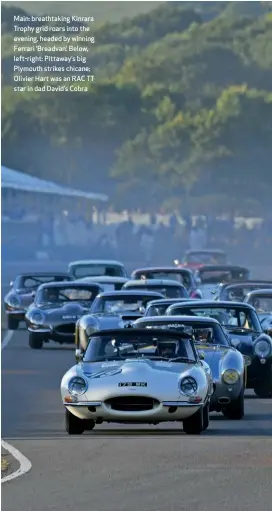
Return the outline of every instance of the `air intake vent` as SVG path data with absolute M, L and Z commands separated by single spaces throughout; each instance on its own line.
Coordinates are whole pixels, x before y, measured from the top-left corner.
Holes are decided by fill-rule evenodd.
M 60 325 L 55 328 L 55 332 L 59 334 L 74 334 L 75 332 L 75 323 L 68 323 L 70 324 L 66 324 Z
M 123 411 L 138 412 L 142 411 L 151 410 L 159 405 L 160 403 L 158 400 L 151 398 L 143 396 L 123 396 L 125 397 L 118 396 L 120 397 L 113 398 L 105 401 L 106 406 L 109 406 L 112 410 Z

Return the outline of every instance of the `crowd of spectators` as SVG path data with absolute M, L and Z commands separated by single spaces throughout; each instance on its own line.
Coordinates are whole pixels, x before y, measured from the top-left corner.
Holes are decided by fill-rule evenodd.
M 36 252 L 47 252 L 49 257 L 74 259 L 85 258 L 111 258 L 148 264 L 172 264 L 174 259 L 181 259 L 185 251 L 189 249 L 218 248 L 225 250 L 233 263 L 242 264 L 270 264 L 272 257 L 272 219 L 267 218 L 248 227 L 245 220 L 239 226 L 235 220 L 220 220 L 210 217 L 197 218 L 190 216 L 177 217 L 174 213 L 168 220 L 160 221 L 156 215 L 151 215 L 149 223 L 139 224 L 131 214 L 123 222 L 109 223 L 106 218 L 102 223 L 93 222 L 91 217 L 87 218 L 81 214 L 63 212 L 56 214 L 51 211 L 36 216 L 36 220 L 26 215 L 22 212 L 4 223 L 2 218 L 2 258 L 9 257 L 13 254 L 18 257 L 15 246 L 21 246 L 20 255 L 30 259 Z

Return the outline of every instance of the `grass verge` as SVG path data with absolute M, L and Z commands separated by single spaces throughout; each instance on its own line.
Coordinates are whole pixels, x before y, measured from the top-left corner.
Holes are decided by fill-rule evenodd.
M 10 463 L 6 460 L 4 456 L 2 454 L 1 459 L 1 474 L 2 474 L 6 473 L 10 466 Z

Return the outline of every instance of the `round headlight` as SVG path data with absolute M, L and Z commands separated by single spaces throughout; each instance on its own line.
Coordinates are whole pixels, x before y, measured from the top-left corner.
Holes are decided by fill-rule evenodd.
M 180 381 L 180 390 L 184 395 L 189 396 L 190 396 L 196 393 L 198 389 L 198 386 L 196 381 L 193 377 L 189 376 L 184 378 Z
M 235 384 L 238 380 L 239 379 L 239 375 L 237 371 L 235 370 L 226 370 L 223 374 L 223 376 L 222 377 L 224 382 L 229 385 Z
M 31 322 L 35 323 L 36 324 L 43 324 L 45 319 L 44 315 L 42 313 L 38 312 L 34 312 L 31 316 Z
M 75 395 L 80 395 L 84 394 L 87 390 L 88 386 L 86 381 L 81 377 L 73 377 L 70 381 L 68 385 L 68 390 L 70 394 Z
M 254 350 L 255 355 L 259 357 L 260 358 L 267 358 L 271 353 L 271 345 L 269 341 L 264 339 L 263 340 L 259 340 L 255 345 Z
M 20 303 L 19 299 L 15 296 L 11 296 L 8 300 L 8 305 L 9 305 L 13 307 L 17 307 L 21 304 Z

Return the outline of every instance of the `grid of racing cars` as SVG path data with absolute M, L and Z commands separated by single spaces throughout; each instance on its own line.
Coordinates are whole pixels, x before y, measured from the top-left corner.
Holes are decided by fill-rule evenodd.
M 167 421 L 178 421 L 182 423 L 184 433 L 199 434 L 209 427 L 209 414 L 213 411 L 221 413 L 229 420 L 241 420 L 244 415 L 244 395 L 246 387 L 252 389 L 259 398 L 272 398 L 272 281 L 252 280 L 248 268 L 230 264 L 225 253 L 219 250 L 187 251 L 182 262 L 176 260 L 172 266 L 136 268 L 130 276 L 121 262 L 106 260 L 72 261 L 65 272 L 33 272 L 17 275 L 4 299 L 4 305 L 9 329 L 15 330 L 23 320 L 29 332 L 29 347 L 40 350 L 49 341 L 75 345 L 76 362 L 63 377 L 61 384 L 61 397 L 65 410 L 66 430 L 68 434 L 80 434 L 104 422 L 156 424 Z

